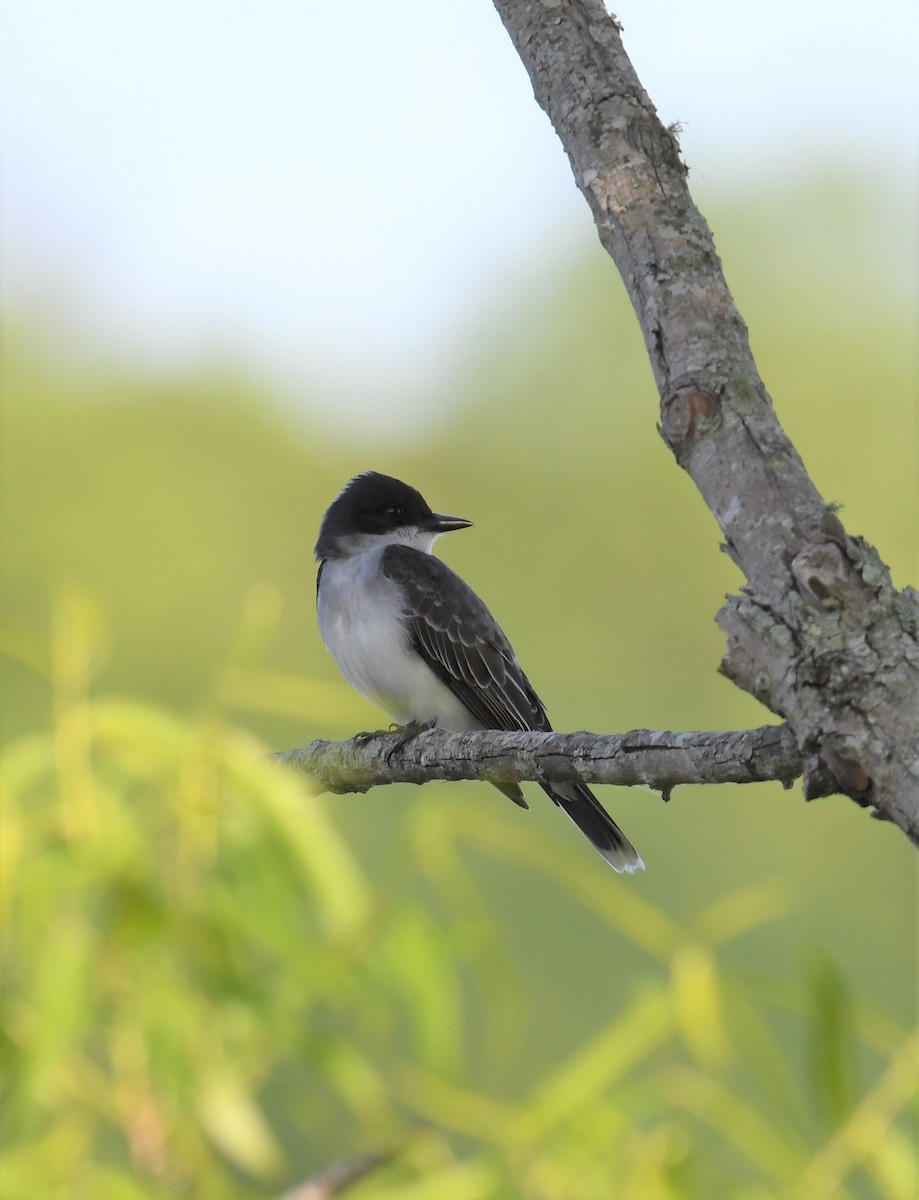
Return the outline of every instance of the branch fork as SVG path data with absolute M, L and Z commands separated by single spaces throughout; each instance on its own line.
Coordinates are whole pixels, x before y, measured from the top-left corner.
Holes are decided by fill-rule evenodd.
M 395 749 L 384 737 L 363 743 L 318 743 L 282 756 L 338 790 L 362 790 L 377 783 L 466 778 L 550 779 L 649 785 L 666 794 L 675 784 L 761 778 L 791 779 L 804 773 L 806 797 L 842 792 L 896 824 L 919 845 L 919 593 L 894 589 L 889 572 L 872 546 L 849 534 L 818 492 L 778 419 L 752 356 L 746 327 L 726 284 L 710 230 L 689 195 L 674 129 L 664 128 L 623 47 L 618 24 L 599 0 L 493 0 L 530 78 L 536 99 L 551 120 L 594 217 L 600 241 L 620 270 L 640 325 L 660 396 L 661 431 L 678 464 L 689 473 L 720 525 L 725 549 L 747 578 L 740 595 L 730 597 L 716 617 L 729 642 L 720 670 L 786 722 L 786 726 L 737 734 L 634 734 L 425 733 Z

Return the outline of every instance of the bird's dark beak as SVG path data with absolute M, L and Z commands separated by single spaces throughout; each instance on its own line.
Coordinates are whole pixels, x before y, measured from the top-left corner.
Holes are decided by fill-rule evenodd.
M 472 526 L 473 522 L 464 518 L 435 513 L 426 519 L 423 528 L 427 531 L 434 533 L 441 533 L 466 528 Z

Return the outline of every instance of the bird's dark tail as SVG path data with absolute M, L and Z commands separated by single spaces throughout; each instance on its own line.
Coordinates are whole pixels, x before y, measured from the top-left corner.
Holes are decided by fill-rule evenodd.
M 618 872 L 632 873 L 645 867 L 643 860 L 629 841 L 585 784 L 556 783 L 551 785 L 541 785 L 553 801 L 561 807 L 611 866 Z

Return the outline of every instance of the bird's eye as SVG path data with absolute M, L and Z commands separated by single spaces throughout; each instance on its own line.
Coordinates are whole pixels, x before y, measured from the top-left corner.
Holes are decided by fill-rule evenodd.
M 394 519 L 401 519 L 404 514 L 404 510 L 402 506 L 398 505 L 388 505 L 384 511 L 390 517 Z

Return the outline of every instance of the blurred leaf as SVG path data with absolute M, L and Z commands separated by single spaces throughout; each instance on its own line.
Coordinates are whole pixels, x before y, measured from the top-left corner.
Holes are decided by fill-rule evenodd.
M 675 1067 L 665 1072 L 661 1080 L 663 1094 L 675 1105 L 683 1108 L 719 1135 L 738 1156 L 745 1172 L 753 1170 L 761 1173 L 769 1184 L 774 1185 L 790 1181 L 800 1169 L 804 1156 L 804 1146 L 800 1140 L 775 1127 L 768 1113 L 757 1111 L 729 1088 L 700 1072 L 687 1068 Z
M 882 1165 L 875 1175 L 883 1178 L 884 1168 L 896 1163 L 896 1157 L 887 1158 L 882 1151 L 897 1115 L 919 1094 L 919 1032 L 915 1032 L 906 1040 L 879 1080 L 822 1150 L 810 1160 L 797 1182 L 795 1195 L 807 1200 L 829 1200 L 841 1194 L 842 1185 L 849 1175 L 867 1159 L 874 1159 L 880 1152 Z M 913 1164 L 894 1176 L 893 1181 L 897 1187 L 911 1170 L 915 1173 Z
M 792 906 L 787 884 L 780 880 L 762 880 L 747 887 L 720 897 L 695 917 L 692 923 L 692 929 L 701 939 L 714 945 L 722 945 L 788 914 Z
M 513 1142 L 528 1144 L 540 1141 L 554 1126 L 572 1120 L 581 1109 L 588 1108 L 597 1096 L 639 1065 L 672 1036 L 673 1028 L 670 1005 L 666 995 L 648 988 L 629 1012 L 613 1020 L 562 1067 L 545 1078 L 536 1090 L 531 1102 L 503 1135 Z
M 57 935 L 54 940 L 45 941 L 34 956 L 30 981 L 30 1002 L 25 1014 L 29 1029 L 28 1056 L 24 1063 L 28 1087 L 33 1088 L 40 1104 L 53 1110 L 62 1102 L 63 1069 L 77 1043 L 83 1035 L 89 1000 L 88 974 L 91 969 L 90 953 L 91 941 L 89 932 L 77 913 L 55 913 Z
M 268 1178 L 278 1173 L 282 1163 L 282 1154 L 258 1107 L 240 1079 L 228 1071 L 205 1080 L 199 1100 L 201 1115 L 208 1134 L 231 1162 L 255 1177 Z
M 388 1114 L 391 1106 L 390 1085 L 385 1075 L 372 1060 L 362 1045 L 354 1045 L 343 1039 L 331 1039 L 316 1052 L 319 1065 L 330 1089 L 339 1096 L 362 1121 L 369 1125 L 379 1122 L 381 1116 Z
M 698 943 L 689 942 L 676 950 L 671 963 L 671 988 L 676 1023 L 685 1044 L 698 1063 L 716 1072 L 726 1064 L 731 1055 L 731 1049 L 724 1021 L 720 980 L 716 963 L 712 954 Z
M 850 1012 L 851 1001 L 837 967 L 823 955 L 812 964 L 809 974 L 809 986 L 811 1007 L 810 1040 L 810 1075 L 818 1103 L 827 1125 L 832 1129 L 839 1126 L 851 1110 L 853 1098 L 854 1050 L 854 1034 Z
M 94 737 L 108 750 L 127 750 L 140 757 L 130 760 L 136 762 L 138 771 L 149 772 L 158 768 L 171 768 L 187 750 L 192 732 L 187 723 L 178 716 L 153 705 L 131 700 L 111 698 L 94 702 L 91 711 Z
M 807 1125 L 809 1097 L 803 1095 L 796 1063 L 787 1052 L 771 1027 L 761 1000 L 753 991 L 736 980 L 731 980 L 728 995 L 729 1026 L 733 1043 L 764 1097 L 763 1107 L 774 1114 L 774 1118 L 785 1127 L 799 1130 Z
M 670 1124 L 656 1126 L 648 1130 L 634 1129 L 628 1150 L 627 1171 L 621 1187 L 620 1200 L 678 1200 L 689 1193 L 681 1176 L 691 1152 L 691 1144 L 686 1134 L 675 1126 Z
M 911 1137 L 896 1128 L 888 1129 L 882 1140 L 878 1142 L 872 1154 L 868 1156 L 865 1166 L 877 1194 L 890 1200 L 914 1200 L 919 1194 L 919 1144 L 915 1135 L 915 1118 L 912 1123 Z
M 438 928 L 423 910 L 414 906 L 403 908 L 391 918 L 386 945 L 386 972 L 390 979 L 399 981 L 404 1004 L 412 1015 L 411 1023 L 417 1054 L 420 1062 L 448 1077 L 457 1076 L 463 1058 L 464 1034 L 462 1016 L 462 1004 L 457 976 L 455 951 L 448 931 Z
M 400 1180 L 396 1185 L 389 1185 L 372 1177 L 348 1193 L 349 1200 L 390 1200 L 451 1200 L 502 1200 L 501 1194 L 496 1190 L 497 1178 L 495 1171 L 485 1163 L 473 1161 L 468 1163 L 445 1166 L 420 1179 L 410 1180 Z
M 479 1140 L 504 1142 L 514 1117 L 514 1108 L 510 1103 L 447 1082 L 418 1065 L 402 1065 L 395 1080 L 399 1097 L 433 1124 Z
M 521 819 L 517 812 L 513 821 L 497 809 L 484 815 L 479 811 L 471 813 L 466 805 L 443 801 L 435 806 L 418 813 L 418 821 L 423 823 L 430 835 L 435 829 L 440 839 L 452 841 L 463 840 L 483 848 L 493 855 L 534 869 L 556 882 L 609 925 L 652 957 L 665 962 L 684 936 L 681 928 L 657 906 L 641 897 L 631 885 L 633 881 L 614 876 L 607 865 L 597 858 L 585 858 L 581 844 L 573 848 Z
M 12 816 L 15 812 L 18 798 L 28 794 L 53 773 L 53 747 L 51 738 L 47 732 L 23 737 L 0 748 L 0 796 L 7 812 Z
M 56 690 L 68 703 L 83 696 L 100 669 L 108 652 L 108 624 L 101 602 L 85 588 L 73 586 L 60 590 L 55 598 L 53 613 L 52 659 Z
M 62 1115 L 51 1128 L 38 1137 L 12 1142 L 7 1135 L 0 1150 L 0 1200 L 22 1200 L 40 1196 L 42 1200 L 71 1200 L 74 1182 L 84 1170 L 92 1140 L 91 1124 L 84 1113 L 71 1112 Z
M 99 1197 L 99 1200 L 162 1200 L 169 1192 L 152 1180 L 143 1180 L 135 1174 L 99 1167 L 94 1169 L 90 1168 L 87 1173 L 90 1177 L 85 1194 Z
M 356 861 L 325 812 L 324 804 L 311 793 L 303 776 L 275 765 L 257 752 L 252 739 L 237 734 L 231 746 L 233 753 L 228 764 L 237 780 L 274 823 L 292 851 L 299 857 L 321 895 L 324 908 L 328 915 L 330 932 L 340 936 L 351 934 L 367 920 L 371 906 L 371 891 Z

